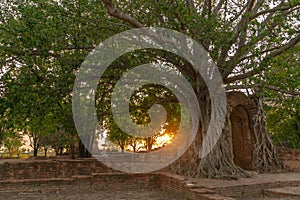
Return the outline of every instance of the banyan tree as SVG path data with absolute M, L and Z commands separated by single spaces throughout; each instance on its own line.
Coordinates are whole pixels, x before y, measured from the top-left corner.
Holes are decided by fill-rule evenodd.
M 221 74 L 224 85 L 227 91 L 233 91 L 252 88 L 251 95 L 247 96 L 241 92 L 227 92 L 227 113 L 225 123 L 220 139 L 209 154 L 201 159 L 199 155 L 203 137 L 205 137 L 211 114 L 211 101 L 207 87 L 200 74 L 194 70 L 190 63 L 169 53 L 164 53 L 149 49 L 146 51 L 158 59 L 176 66 L 192 85 L 197 97 L 201 112 L 201 118 L 198 132 L 195 140 L 185 154 L 170 166 L 171 171 L 188 176 L 197 177 L 201 176 L 218 177 L 229 175 L 247 175 L 246 170 L 269 171 L 279 165 L 273 144 L 265 129 L 265 118 L 262 103 L 263 99 L 259 89 L 264 88 L 264 71 L 270 68 L 270 61 L 275 57 L 296 45 L 300 39 L 300 35 L 294 31 L 289 31 L 290 35 L 282 36 L 283 29 L 294 30 L 293 22 L 299 22 L 299 2 L 283 1 L 254 1 L 250 0 L 244 1 L 212 1 L 208 0 L 200 1 L 189 0 L 185 1 L 143 1 L 135 2 L 104 0 L 103 4 L 112 20 L 133 28 L 154 27 L 162 27 L 176 30 L 189 36 L 201 44 L 210 55 Z
M 110 96 L 116 83 L 129 68 L 147 63 L 166 64 L 172 68 L 176 68 L 192 88 L 200 109 L 199 126 L 195 139 L 185 153 L 169 167 L 171 171 L 184 175 L 194 177 L 200 176 L 217 177 L 236 175 L 248 175 L 247 170 L 269 171 L 279 166 L 274 147 L 265 127 L 264 98 L 264 88 L 290 94 L 293 87 L 279 88 L 270 82 L 269 72 L 277 71 L 275 59 L 293 49 L 300 41 L 299 29 L 300 3 L 296 0 L 167 0 L 141 0 L 137 1 L 121 0 L 104 0 L 100 1 L 86 0 L 71 1 L 63 0 L 29 0 L 23 2 L 10 0 L 0 1 L 0 51 L 3 76 L 1 76 L 0 93 L 6 107 L 1 108 L 1 120 L 13 122 L 25 133 L 28 126 L 41 129 L 39 137 L 43 137 L 44 129 L 40 124 L 46 124 L 49 130 L 62 126 L 72 134 L 76 132 L 71 119 L 71 100 L 74 95 L 72 88 L 81 64 L 88 54 L 98 52 L 94 48 L 101 42 L 119 33 L 130 30 L 139 30 L 146 27 L 165 28 L 189 37 L 185 45 L 190 48 L 192 40 L 199 44 L 211 56 L 209 62 L 214 64 L 213 69 L 220 73 L 221 81 L 220 85 L 226 92 L 226 114 L 220 137 L 210 153 L 205 157 L 198 156 L 212 116 L 211 101 L 208 88 L 200 73 L 183 57 L 161 49 L 147 48 L 134 51 L 119 57 L 113 62 L 98 84 L 97 90 L 103 90 L 103 94 L 96 96 L 97 115 L 104 118 L 98 124 L 109 130 L 120 134 L 118 127 L 108 122 L 113 117 L 110 113 Z M 144 90 L 155 97 L 155 91 L 159 93 L 157 100 L 151 99 L 154 104 L 176 103 L 176 99 L 167 90 L 151 85 L 145 85 Z M 107 135 L 122 145 L 127 138 L 124 134 L 115 135 L 111 134 Z M 155 41 L 161 44 L 172 47 L 167 43 L 173 41 L 172 37 L 166 37 L 162 43 L 160 38 L 156 36 Z M 89 155 L 83 145 L 79 145 L 83 156 Z M 177 114 L 177 106 L 168 106 L 173 113 Z M 103 59 L 105 61 L 114 55 L 107 54 Z M 93 138 L 87 138 L 85 142 L 93 143 Z M 49 128 L 49 121 L 58 122 Z M 295 57 L 289 55 L 286 64 Z M 174 48 L 179 50 L 183 47 L 175 44 Z M 148 116 L 144 113 L 137 113 L 141 116 Z M 186 51 L 187 55 L 195 53 Z M 88 93 L 94 94 L 95 90 Z M 147 112 L 148 107 L 143 109 Z
M 227 95 L 228 109 L 226 121 L 221 137 L 217 144 L 209 155 L 202 160 L 199 157 L 190 155 L 199 151 L 199 143 L 201 141 L 196 141 L 188 151 L 176 162 L 170 166 L 171 171 L 193 177 L 203 176 L 223 178 L 230 175 L 230 177 L 237 176 L 250 176 L 249 171 L 268 172 L 280 169 L 281 166 L 280 161 L 277 157 L 276 150 L 269 135 L 266 133 L 265 124 L 265 117 L 263 111 L 260 106 L 260 100 L 253 96 L 248 96 L 241 92 L 228 92 Z

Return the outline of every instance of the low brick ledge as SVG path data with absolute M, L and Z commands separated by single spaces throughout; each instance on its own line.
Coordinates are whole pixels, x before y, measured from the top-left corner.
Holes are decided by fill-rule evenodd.
M 42 182 L 63 181 L 67 182 L 72 181 L 73 181 L 77 178 L 43 178 L 39 179 L 12 179 L 0 180 L 0 184 L 2 183 L 6 184 L 4 183 L 31 183 Z

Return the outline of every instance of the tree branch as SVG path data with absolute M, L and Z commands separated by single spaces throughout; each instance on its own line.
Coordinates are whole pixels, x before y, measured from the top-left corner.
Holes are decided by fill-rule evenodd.
M 204 17 L 206 15 L 210 15 L 211 13 L 211 0 L 204 0 L 204 3 L 202 13 L 202 17 Z
M 242 14 L 244 9 L 246 9 L 245 13 L 246 13 L 241 19 L 235 28 L 234 34 L 233 35 L 228 44 L 229 45 L 225 45 L 224 48 L 221 49 L 221 53 L 220 58 L 217 64 L 217 66 L 222 66 L 226 59 L 228 55 L 228 52 L 233 44 L 237 41 L 238 38 L 240 38 L 239 49 L 234 57 L 237 57 L 237 54 L 240 54 L 240 51 L 243 46 L 245 45 L 241 44 L 245 42 L 246 41 L 242 38 L 245 38 L 246 35 L 246 30 L 249 23 L 249 16 L 246 14 L 250 12 L 254 5 L 254 1 L 255 0 L 251 1 L 242 8 L 240 13 L 237 15 L 239 16 Z M 225 77 L 229 75 L 227 74 L 230 74 L 231 70 L 227 69 L 223 71 L 223 75 L 221 76 Z M 245 32 L 244 34 L 241 34 L 241 32 Z
M 298 92 L 294 91 L 294 92 L 287 90 L 282 89 L 275 86 L 267 85 L 264 86 L 264 87 L 269 89 L 275 91 L 282 93 L 291 95 L 295 97 L 300 97 L 300 92 Z
M 297 44 L 300 40 L 300 34 L 299 34 L 294 38 L 292 39 L 284 45 L 279 48 L 278 48 L 270 53 L 261 61 L 261 65 L 257 68 L 256 68 L 251 71 L 238 75 L 231 77 L 228 78 L 224 80 L 224 83 L 230 83 L 235 82 L 235 81 L 244 79 L 257 74 L 266 69 L 267 68 L 264 64 L 270 59 L 275 57 L 279 55 L 283 52 L 291 48 Z
M 252 88 L 257 88 L 261 87 L 265 88 L 278 92 L 285 94 L 291 95 L 293 97 L 300 97 L 300 92 L 295 91 L 291 91 L 282 89 L 275 86 L 269 85 L 263 85 L 263 86 L 256 84 L 254 84 L 250 85 L 246 84 L 244 85 L 231 85 L 226 87 L 226 90 L 236 90 Z
M 236 52 L 230 60 L 225 63 L 225 65 L 223 64 L 225 70 L 223 70 L 222 75 L 223 79 L 227 77 L 236 66 L 238 63 L 241 57 L 243 56 L 247 49 L 246 43 L 247 33 L 247 28 L 249 24 L 250 20 L 250 15 L 256 12 L 257 12 L 258 7 L 256 5 L 254 0 L 253 1 L 249 1 L 247 8 L 244 15 L 240 21 L 237 27 L 237 31 L 234 37 L 233 38 L 232 44 L 233 44 L 235 40 L 239 39 L 238 48 Z M 226 56 L 225 56 L 218 62 L 218 66 L 221 66 Z M 228 50 L 227 50 L 225 55 L 227 55 Z
M 196 11 L 195 4 L 194 6 L 194 1 L 192 0 L 186 0 L 186 3 L 187 7 L 191 10 L 189 11 L 194 11 L 192 12 Z
M 296 3 L 293 5 L 288 4 L 290 5 L 288 5 L 280 4 L 274 8 L 268 10 L 264 10 L 255 14 L 256 15 L 251 16 L 250 20 L 251 18 L 251 20 L 256 18 L 262 15 L 269 13 L 274 13 L 278 11 L 283 11 L 288 10 L 297 6 L 300 5 L 300 3 Z
M 253 58 L 256 56 L 253 54 L 249 54 L 251 55 L 247 55 L 239 60 L 239 62 L 241 62 L 248 59 Z M 280 47 L 275 47 L 265 50 L 261 51 L 260 54 L 261 55 L 275 50 L 279 48 Z
M 277 26 L 279 22 L 270 23 L 270 21 L 273 17 L 273 14 L 275 13 L 270 13 L 266 19 L 261 23 L 261 27 L 266 27 L 268 23 L 269 24 L 271 24 L 269 26 L 265 31 L 260 33 L 257 37 L 255 37 L 245 44 L 245 46 L 252 46 L 257 43 L 260 39 L 262 39 L 264 34 L 262 33 L 271 32 Z M 260 52 L 260 55 L 264 55 L 266 53 L 270 52 L 279 48 L 278 46 Z M 251 57 L 253 57 L 253 55 L 248 55 L 249 56 L 240 57 L 240 58 L 237 62 L 237 64 Z M 244 55 L 247 55 L 247 53 L 249 53 L 250 48 L 248 48 L 244 53 Z M 289 13 L 286 11 L 284 11 L 282 15 L 283 16 L 285 16 Z
M 137 28 L 143 28 L 143 25 L 140 23 L 134 18 L 117 10 L 111 0 L 103 0 L 103 2 L 109 13 L 110 14 L 115 17 L 119 19 L 123 20 L 129 23 L 133 26 Z M 174 46 L 174 42 L 168 38 L 165 38 L 162 40 L 151 33 L 150 32 L 146 32 L 149 36 L 160 43 L 168 43 L 172 45 L 173 45 L 175 49 L 179 47 Z M 190 66 L 186 69 L 182 67 L 181 70 L 185 71 L 184 72 L 188 71 L 188 72 L 184 74 L 193 74 L 194 71 L 192 67 Z M 174 63 L 168 56 L 164 55 L 166 60 L 167 60 L 172 63 Z M 192 3 L 192 1 L 189 2 Z
M 129 15 L 122 12 L 115 8 L 115 6 L 112 1 L 113 0 L 103 0 L 103 3 L 109 14 L 112 16 L 127 22 L 133 26 L 133 27 L 138 28 L 143 28 L 144 26 L 138 21 L 134 18 L 130 16 Z
M 216 7 L 214 8 L 212 12 L 214 14 L 212 15 L 217 15 L 217 14 L 220 10 L 221 9 L 223 4 L 224 4 L 225 0 L 220 0 Z

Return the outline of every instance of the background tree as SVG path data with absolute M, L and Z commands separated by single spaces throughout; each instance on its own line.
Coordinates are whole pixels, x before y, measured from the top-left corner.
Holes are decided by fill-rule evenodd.
M 273 61 L 273 68 L 267 71 L 263 79 L 264 90 L 263 93 L 265 99 L 265 103 L 267 119 L 267 129 L 274 139 L 275 144 L 286 147 L 299 148 L 300 142 L 300 120 L 299 116 L 300 106 L 300 74 L 299 70 L 300 58 L 300 46 L 298 45 L 277 57 Z
M 15 155 L 18 155 L 19 158 L 19 149 L 22 145 L 22 139 L 21 134 L 14 130 L 10 129 L 11 130 L 7 130 L 3 131 L 2 140 L 2 141 L 4 145 L 7 149 L 9 154 L 9 157 L 12 158 L 14 154 Z
M 72 118 L 71 105 L 71 95 L 75 74 L 81 63 L 89 51 L 93 49 L 96 44 L 110 34 L 109 24 L 102 22 L 104 13 L 102 5 L 94 1 L 78 1 L 74 2 L 64 1 L 43 1 L 35 0 L 22 3 L 8 0 L 1 3 L 0 22 L 0 48 L 1 70 L 1 106 L 7 113 L 7 118 L 17 126 L 19 130 L 32 135 L 33 146 L 36 152 L 43 137 L 42 126 L 44 122 L 53 127 L 61 127 L 65 130 L 65 134 L 70 134 L 76 138 L 76 133 Z M 101 34 L 98 30 L 104 27 L 107 32 Z M 72 144 L 67 145 L 73 147 L 77 140 L 72 138 Z
M 135 136 L 131 136 L 130 133 L 126 133 L 121 130 L 115 122 L 111 113 L 111 100 L 112 91 L 117 81 L 121 78 L 123 73 L 139 62 L 136 58 L 140 57 L 145 52 L 138 52 L 138 51 L 133 54 L 123 56 L 119 62 L 115 62 L 112 68 L 106 71 L 100 80 L 96 97 L 97 112 L 99 120 L 103 120 L 102 128 L 108 130 L 108 139 L 119 146 L 123 152 L 128 145 L 132 147 L 133 151 L 137 151 L 137 140 L 140 147 L 147 151 L 152 151 L 158 137 L 163 135 L 159 132 L 151 137 L 145 138 L 140 138 Z M 178 123 L 180 120 L 180 108 L 177 100 L 170 90 L 162 86 L 151 84 L 153 85 L 146 85 L 136 90 L 131 98 L 131 102 L 129 106 L 132 120 L 137 124 L 141 126 L 147 125 L 150 121 L 150 117 L 148 111 L 153 104 L 162 104 L 165 108 L 167 112 L 167 119 L 166 124 L 161 126 L 161 128 L 166 130 L 170 135 L 174 136 L 178 128 Z M 154 62 L 153 57 L 149 56 L 143 60 L 148 60 Z M 123 67 L 125 62 L 127 65 Z M 125 98 L 124 96 L 119 98 Z

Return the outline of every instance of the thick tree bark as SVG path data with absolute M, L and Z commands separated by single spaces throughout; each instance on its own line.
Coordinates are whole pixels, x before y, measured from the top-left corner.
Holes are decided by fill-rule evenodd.
M 262 114 L 258 104 L 242 93 L 235 92 L 228 94 L 228 104 L 227 108 L 228 110 L 224 129 L 223 129 L 222 134 L 217 143 L 209 154 L 205 157 L 201 159 L 199 157 L 199 152 L 202 145 L 202 139 L 207 131 L 207 127 L 210 122 L 210 103 L 208 98 L 199 98 L 199 105 L 201 105 L 201 110 L 202 114 L 201 123 L 197 136 L 195 140 L 185 154 L 170 166 L 170 170 L 175 173 L 190 177 L 228 178 L 243 177 L 249 177 L 250 173 L 239 166 L 234 162 L 233 143 L 233 131 L 231 115 L 233 109 L 238 106 L 243 106 L 248 114 L 249 121 L 244 123 L 248 123 L 251 136 L 253 140 L 253 154 L 248 156 L 253 158 L 252 164 L 254 168 L 254 170 L 262 172 L 273 171 L 281 167 L 281 166 L 276 157 L 276 153 L 271 140 L 267 135 L 265 129 L 264 122 L 261 118 Z
M 211 111 L 210 106 L 210 100 L 208 95 L 203 95 L 199 99 L 199 103 L 201 111 L 201 124 L 198 131 L 196 138 L 185 154 L 180 158 L 176 162 L 170 166 L 171 171 L 185 176 L 192 177 L 207 177 L 214 178 L 218 177 L 220 178 L 234 174 L 239 174 L 246 175 L 241 169 L 234 164 L 233 160 L 232 141 L 231 135 L 229 115 L 227 114 L 226 122 L 222 134 L 217 143 L 213 148 L 211 152 L 205 157 L 201 159 L 199 156 L 199 153 L 203 144 L 202 143 L 204 137 L 208 129 L 210 122 L 210 115 Z

